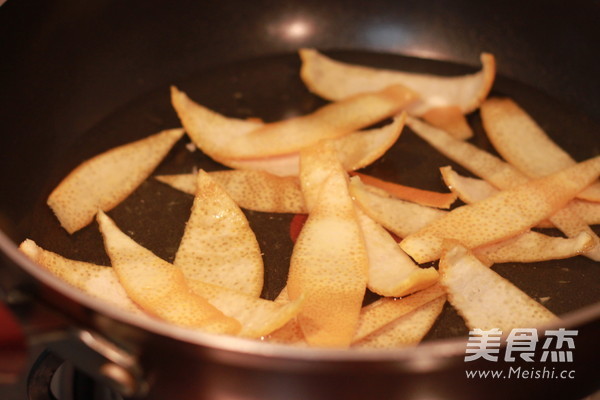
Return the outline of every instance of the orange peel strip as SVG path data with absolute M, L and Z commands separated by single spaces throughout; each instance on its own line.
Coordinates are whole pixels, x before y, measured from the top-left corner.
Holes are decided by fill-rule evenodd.
M 224 187 L 227 192 L 236 202 L 240 207 L 257 211 L 270 212 L 295 213 L 305 213 L 306 209 L 302 195 L 299 180 L 295 177 L 280 177 L 261 171 L 230 170 L 232 171 L 217 171 L 208 173 L 212 179 Z
M 465 116 L 460 108 L 456 106 L 447 106 L 445 107 L 440 107 L 432 108 L 425 112 L 421 117 L 430 124 L 446 131 L 456 138 L 463 140 L 471 138 L 473 136 L 473 132 Z
M 458 198 L 467 204 L 474 203 L 485 199 L 499 192 L 499 189 L 490 184 L 486 181 L 481 179 L 462 176 L 455 171 L 449 166 L 439 168 L 444 182 L 451 191 L 456 194 Z
M 98 210 L 108 211 L 116 206 L 134 191 L 151 173 L 163 159 L 173 146 L 183 135 L 184 131 L 180 129 L 173 129 L 164 131 L 137 141 L 113 148 L 84 162 L 68 174 L 52 192 L 46 202 L 53 211 L 66 231 L 72 233 L 88 225 L 94 218 Z
M 249 170 L 225 170 L 209 172 L 208 175 L 225 189 L 239 207 L 256 211 L 278 213 L 305 213 L 306 211 L 299 182 L 296 177 L 280 177 L 263 171 Z M 179 174 L 175 175 L 163 175 L 154 177 L 158 180 L 186 193 L 194 195 L 196 191 L 197 174 Z
M 364 307 L 363 308 L 353 339 L 353 343 L 358 342 L 394 321 L 398 318 L 411 312 L 425 304 L 441 296 L 445 296 L 445 289 L 440 284 L 436 284 L 426 289 L 420 291 L 403 298 L 399 299 L 385 297 L 374 302 Z
M 346 170 L 354 170 L 366 167 L 383 155 L 398 140 L 403 128 L 406 114 L 404 112 L 394 117 L 392 122 L 379 128 L 357 131 L 333 140 L 337 149 L 339 158 Z M 252 159 L 237 160 L 233 159 L 218 159 L 222 164 L 235 169 L 252 170 L 261 170 L 279 176 L 297 176 L 299 172 L 299 152 L 290 154 Z M 234 125 L 238 122 L 234 120 Z
M 534 262 L 568 258 L 580 255 L 591 248 L 594 244 L 593 238 L 586 232 L 582 232 L 578 235 L 572 238 L 554 237 L 531 231 L 524 233 L 497 243 L 480 247 L 473 250 L 474 254 L 487 265 L 491 265 L 496 263 L 515 262 Z
M 412 346 L 419 344 L 434 324 L 441 313 L 446 302 L 446 296 L 443 295 L 398 318 L 375 332 L 359 341 L 352 344 L 352 348 L 372 348 L 385 349 Z
M 190 173 L 188 174 L 183 174 L 161 175 L 154 176 L 155 179 L 170 186 L 175 189 L 191 195 L 196 195 L 196 189 L 197 173 Z
M 596 179 L 600 173 L 600 156 L 598 156 L 556 173 L 501 192 L 482 201 L 457 208 L 419 231 L 404 238 L 399 246 L 419 263 L 435 260 L 441 255 L 443 240 L 453 239 L 470 248 L 496 242 L 524 232 L 546 218 L 551 216 L 563 207 L 580 191 Z
M 239 321 L 242 326 L 238 336 L 253 338 L 259 338 L 279 328 L 295 317 L 301 307 L 303 299 L 285 304 L 278 304 L 272 301 L 256 298 L 200 281 L 187 279 L 186 282 L 192 291 L 205 298 L 214 306 L 220 310 L 226 315 Z M 101 300 L 142 316 L 149 317 L 128 297 L 117 276 L 114 268 L 68 259 L 57 254 L 43 249 L 30 240 L 25 240 L 19 248 L 32 259 L 66 282 Z
M 391 195 L 399 199 L 405 200 L 427 206 L 447 209 L 454 203 L 457 197 L 455 193 L 443 193 L 420 189 L 382 180 L 362 173 L 354 172 L 350 174 L 354 176 L 359 176 L 364 184 L 383 189 Z
M 487 96 L 492 87 L 496 71 L 495 60 L 492 54 L 485 53 L 481 54 L 482 69 L 475 73 L 461 76 L 447 77 L 383 69 L 379 69 L 345 63 L 330 58 L 313 49 L 301 49 L 299 53 L 302 61 L 301 77 L 308 89 L 320 96 L 329 100 L 338 100 L 361 93 L 376 90 L 400 83 L 414 91 L 420 96 L 420 101 L 411 106 L 407 111 L 413 115 L 421 115 L 433 108 L 451 106 L 457 106 L 464 114 L 475 110 Z
M 589 231 L 585 230 L 569 238 L 552 237 L 533 232 L 527 232 L 496 244 L 492 244 L 476 250 L 476 256 L 490 264 L 504 262 L 531 262 L 572 257 L 593 249 L 594 243 L 594 238 Z M 461 176 L 448 166 L 440 168 L 445 184 L 467 204 L 483 200 L 499 192 L 499 190 L 483 180 Z M 584 202 L 574 199 L 566 207 L 579 214 L 586 223 L 590 223 L 590 219 L 594 217 L 594 203 Z M 548 221 L 542 221 L 535 226 L 540 227 L 550 227 L 554 226 Z
M 463 318 L 470 329 L 477 329 L 488 330 L 497 328 L 506 333 L 515 328 L 531 328 L 558 320 L 555 315 L 511 283 L 483 264 L 468 250 L 460 245 L 455 245 L 445 251 L 440 261 L 440 283 L 446 288 L 449 301 Z
M 223 186 L 240 207 L 257 211 L 292 213 L 306 213 L 303 201 L 303 196 L 298 185 L 298 181 L 290 175 L 298 176 L 299 172 L 299 153 L 282 157 L 271 157 L 253 161 L 245 160 L 234 162 L 227 161 L 230 166 L 235 165 L 240 170 L 210 172 L 209 174 Z M 361 168 L 369 164 L 378 158 L 393 145 L 398 138 L 404 124 L 405 114 L 395 118 L 392 123 L 380 128 L 352 133 L 339 139 L 331 140 L 331 145 L 346 170 Z M 196 191 L 196 178 L 194 174 L 156 175 L 156 179 L 186 193 L 194 195 Z
M 447 133 L 410 116 L 406 123 L 414 132 L 443 154 L 499 189 L 506 189 L 529 182 L 529 178 L 514 167 L 491 154 L 467 142 L 456 139 Z M 584 231 L 590 234 L 593 238 L 595 243 L 592 249 L 586 252 L 585 256 L 596 261 L 600 261 L 600 238 L 578 214 L 578 211 L 568 208 L 559 210 L 549 218 L 551 223 L 569 237 L 573 237 Z
M 199 328 L 210 333 L 237 334 L 242 327 L 238 321 L 225 315 L 204 298 L 194 293 L 187 284 L 185 277 L 180 269 L 163 260 L 138 244 L 120 230 L 107 215 L 99 211 L 97 218 L 101 232 L 103 236 L 106 250 L 110 258 L 113 268 L 128 296 L 143 309 L 150 314 L 177 325 L 189 328 Z
M 525 110 L 512 100 L 507 98 L 493 98 L 485 101 L 481 107 L 481 117 L 487 135 L 494 147 L 502 157 L 529 177 L 534 178 L 545 176 L 571 166 L 577 163 L 569 154 L 556 144 Z M 600 202 L 600 182 L 595 182 L 578 194 L 578 198 L 591 201 Z
M 307 346 L 301 327 L 296 318 L 294 318 L 280 328 L 272 332 L 265 337 L 265 341 L 272 343 L 283 344 L 287 345 L 300 346 Z
M 304 306 L 297 317 L 307 342 L 312 346 L 325 347 L 349 347 L 356 327 L 367 282 L 368 260 L 361 230 L 357 220 L 353 202 L 348 191 L 347 177 L 341 165 L 323 183 L 317 200 L 312 207 L 308 218 L 295 244 L 291 259 L 287 286 L 290 298 L 294 299 L 304 294 L 305 298 Z M 321 168 L 318 163 L 313 168 Z
M 267 124 L 260 128 L 245 135 L 234 138 L 228 145 L 226 150 L 228 158 L 237 159 L 243 159 L 288 154 L 317 143 L 322 140 L 338 138 L 393 116 L 399 113 L 416 98 L 413 93 L 400 85 L 394 85 L 375 92 L 360 94 L 326 105 L 310 114 L 282 121 Z
M 253 296 L 258 297 L 262 291 L 264 270 L 260 247 L 252 230 L 244 214 L 234 201 L 221 186 L 202 169 L 197 176 L 197 191 L 189 218 L 173 264 L 181 269 L 187 278 L 199 280 Z
M 591 225 L 595 225 L 600 224 L 600 203 L 594 202 L 590 202 L 576 199 L 570 203 L 569 207 L 573 207 L 574 212 L 582 218 L 587 224 Z
M 462 176 L 453 170 L 450 166 L 440 168 L 444 182 L 451 191 L 457 195 L 459 199 L 468 204 L 482 200 L 500 191 L 486 181 L 481 179 Z M 566 207 L 579 216 L 587 225 L 595 225 L 600 224 L 600 203 L 586 201 L 578 199 L 573 199 Z M 548 221 L 544 221 L 537 226 L 547 228 L 554 226 Z
M 260 298 L 253 297 L 233 290 L 221 287 L 197 280 L 189 279 L 187 282 L 190 288 L 196 293 L 206 298 L 209 302 L 228 316 L 234 318 L 241 323 L 241 329 L 237 336 L 252 338 L 260 338 L 273 332 L 281 328 L 294 318 L 299 312 L 302 306 L 304 300 L 303 296 L 297 299 L 286 303 L 278 303 Z
M 357 210 L 358 218 L 363 234 L 369 261 L 369 277 L 367 287 L 373 292 L 383 296 L 392 297 L 401 297 L 426 288 L 438 281 L 438 271 L 434 268 L 419 268 L 398 245 L 396 241 L 387 230 L 367 216 L 364 212 Z
M 299 153 L 295 152 L 290 154 L 252 159 L 243 159 L 238 160 L 230 159 L 225 159 L 219 160 L 219 162 L 231 168 L 243 170 L 256 170 L 268 172 L 274 175 L 284 177 L 293 176 L 297 176 L 299 172 Z
M 359 207 L 371 218 L 396 235 L 400 237 L 404 237 L 421 229 L 433 221 L 442 217 L 448 212 L 395 198 L 380 195 L 368 189 L 368 187 L 361 182 L 359 177 L 351 177 L 350 189 L 351 193 Z
M 218 150 L 226 147 L 231 140 L 236 137 L 245 135 L 265 125 L 261 121 L 233 118 L 227 117 L 191 100 L 185 93 L 172 86 L 171 89 L 171 102 L 187 134 L 195 145 L 203 152 L 210 157 L 217 161 L 227 165 L 223 160 L 228 157 L 218 157 Z
M 323 141 L 318 145 L 306 148 L 301 152 L 299 180 L 304 201 L 307 211 L 310 211 L 318 199 L 324 183 L 332 174 L 337 174 L 345 177 L 346 175 L 342 168 L 336 151 L 333 145 L 332 141 Z
M 375 128 L 363 131 L 356 131 L 337 139 L 333 140 L 339 159 L 346 171 L 351 171 L 366 167 L 384 155 L 396 142 L 400 136 L 404 126 L 407 114 L 403 112 L 394 118 L 391 123 L 379 128 Z
M 73 286 L 102 301 L 138 315 L 145 315 L 141 309 L 130 299 L 124 289 L 119 282 L 113 268 L 86 262 L 69 259 L 50 251 L 44 249 L 36 244 L 33 240 L 27 239 L 20 244 L 19 249 L 31 259 L 54 274 L 60 279 Z
M 508 163 L 466 141 L 459 140 L 442 130 L 428 124 L 416 118 L 407 117 L 406 125 L 416 134 L 445 156 L 454 161 L 476 175 L 484 179 L 497 188 L 503 189 L 523 183 L 528 182 L 529 179 Z
M 265 339 L 267 342 L 297 346 L 307 346 L 307 344 L 303 333 L 297 318 L 293 318 L 282 327 L 269 334 Z M 285 286 L 274 301 L 275 303 L 282 304 L 286 304 L 290 302 L 287 287 Z
M 384 298 L 362 308 L 359 317 L 358 329 L 351 344 L 351 348 L 387 348 L 405 346 L 417 344 L 429 330 L 439 315 L 446 300 L 445 291 L 437 284 L 427 289 L 401 299 Z M 266 340 L 270 342 L 298 346 L 303 346 L 307 345 L 300 327 L 296 320 L 292 320 L 282 328 L 269 335 Z M 287 290 L 286 287 L 275 301 L 287 301 Z
M 374 92 L 361 94 L 333 103 L 328 104 L 310 114 L 276 122 L 261 125 L 252 130 L 245 130 L 249 121 L 244 121 L 244 133 L 229 134 L 229 130 L 214 135 L 213 128 L 198 124 L 204 117 L 209 116 L 220 124 L 226 124 L 227 118 L 217 114 L 195 103 L 182 92 L 172 87 L 172 102 L 185 129 L 196 145 L 206 154 L 218 161 L 225 159 L 249 159 L 290 154 L 323 140 L 337 138 L 373 124 L 395 115 L 416 99 L 415 95 L 409 90 L 400 85 L 396 85 Z
M 572 200 L 567 206 L 559 210 L 548 218 L 550 222 L 567 236 L 572 238 L 577 236 L 582 232 L 589 234 L 592 238 L 594 244 L 590 250 L 585 251 L 583 255 L 595 261 L 600 261 L 600 238 L 590 226 L 586 224 L 582 217 L 578 214 L 578 210 L 571 208 Z

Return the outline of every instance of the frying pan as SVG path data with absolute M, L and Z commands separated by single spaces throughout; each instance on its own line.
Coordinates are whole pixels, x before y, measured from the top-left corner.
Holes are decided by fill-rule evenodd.
M 283 398 L 287 399 L 378 398 L 581 398 L 598 389 L 597 364 L 600 314 L 597 265 L 583 258 L 536 265 L 500 265 L 495 268 L 533 296 L 551 295 L 549 309 L 566 316 L 563 327 L 578 329 L 574 380 L 466 380 L 464 359 L 466 327 L 449 306 L 422 345 L 414 349 L 362 352 L 299 350 L 237 339 L 204 335 L 191 337 L 183 330 L 133 319 L 91 299 L 53 278 L 16 251 L 16 244 L 28 236 L 66 256 L 107 264 L 94 225 L 71 237 L 59 229 L 44 203 L 50 189 L 75 165 L 102 150 L 179 124 L 168 103 L 168 85 L 176 84 L 206 105 L 231 116 L 260 116 L 267 120 L 315 109 L 322 101 L 304 90 L 296 75 L 299 63 L 293 52 L 299 47 L 318 47 L 341 59 L 368 64 L 451 75 L 474 70 L 481 50 L 496 54 L 501 75 L 493 90 L 514 97 L 578 160 L 598 154 L 598 125 L 600 117 L 594 46 L 600 30 L 594 20 L 600 8 L 597 2 L 546 2 L 475 4 L 470 2 L 302 1 L 219 2 L 113 1 L 67 2 L 10 0 L 0 8 L 0 33 L 2 37 L 2 124 L 0 177 L 4 189 L 0 205 L 0 246 L 4 254 L 0 275 L 3 298 L 20 320 L 29 337 L 44 341 L 52 351 L 126 396 L 142 398 Z M 111 214 L 139 241 L 167 260 L 173 254 L 182 226 L 190 200 L 150 180 Z M 395 149 L 368 171 L 381 177 L 402 176 L 406 183 L 439 190 L 440 180 L 431 176 L 432 164 L 449 163 L 407 132 L 402 137 L 416 150 L 411 154 Z M 282 253 L 268 251 L 268 275 L 263 296 L 272 299 L 283 284 L 287 225 L 291 216 L 277 216 L 276 221 L 257 213 L 247 213 L 263 246 L 283 248 Z M 180 142 L 157 173 L 180 172 L 199 162 L 206 168 L 219 168 L 206 159 L 191 157 Z M 168 216 L 159 202 L 141 207 L 141 199 L 157 195 L 174 206 Z M 490 364 L 475 361 L 468 368 L 490 369 Z M 469 119 L 480 135 L 480 123 L 476 114 Z

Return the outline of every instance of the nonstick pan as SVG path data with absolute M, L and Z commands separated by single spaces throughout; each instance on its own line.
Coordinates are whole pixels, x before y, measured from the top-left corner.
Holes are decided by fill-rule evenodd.
M 535 298 L 547 298 L 547 308 L 568 318 L 562 327 L 578 329 L 574 379 L 513 379 L 506 382 L 465 378 L 465 338 L 467 330 L 459 316 L 448 305 L 420 348 L 359 353 L 353 352 L 291 349 L 232 338 L 204 336 L 192 338 L 179 329 L 130 319 L 57 281 L 16 252 L 15 245 L 26 237 L 68 257 L 109 265 L 95 224 L 70 237 L 61 229 L 44 202 L 49 192 L 68 171 L 87 158 L 109 148 L 180 124 L 169 104 L 168 86 L 174 83 L 202 103 L 227 115 L 274 120 L 311 111 L 324 102 L 307 91 L 298 78 L 297 47 L 314 46 L 337 58 L 363 64 L 450 75 L 474 71 L 481 50 L 497 54 L 500 75 L 494 87 L 494 94 L 511 96 L 526 108 L 566 150 L 579 160 L 598 154 L 600 109 L 595 93 L 593 39 L 599 32 L 591 17 L 598 6 L 581 2 L 564 11 L 559 3 L 479 5 L 462 2 L 397 3 L 381 2 L 278 3 L 204 2 L 90 2 L 83 4 L 64 2 L 28 2 L 11 0 L 0 8 L 0 27 L 3 37 L 3 88 L 2 183 L 5 188 L 0 209 L 1 239 L 6 261 L 0 270 L 5 298 L 33 336 L 44 339 L 55 353 L 74 362 L 78 367 L 126 395 L 143 398 L 481 398 L 581 398 L 597 389 L 598 324 L 600 280 L 596 263 L 582 257 L 556 262 L 499 265 L 494 268 Z M 192 199 L 150 178 L 110 215 L 138 241 L 169 261 L 176 250 Z M 443 190 L 436 168 L 451 163 L 407 130 L 401 142 L 366 172 L 428 189 Z M 283 286 L 292 244 L 288 232 L 291 216 L 246 212 L 265 254 L 266 276 L 263 298 L 274 298 Z M 189 172 L 195 165 L 209 170 L 222 168 L 201 154 L 188 152 L 182 140 L 155 173 Z M 475 143 L 491 150 L 482 133 L 478 113 L 468 116 L 477 134 Z M 489 369 L 491 365 L 479 362 L 469 368 Z

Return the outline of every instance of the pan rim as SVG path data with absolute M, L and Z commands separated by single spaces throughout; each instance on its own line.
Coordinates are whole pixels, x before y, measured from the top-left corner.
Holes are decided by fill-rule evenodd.
M 457 337 L 425 341 L 418 346 L 393 349 L 335 349 L 299 347 L 265 342 L 258 340 L 193 331 L 172 325 L 162 321 L 143 318 L 113 307 L 70 285 L 42 268 L 19 250 L 17 245 L 0 229 L 0 250 L 20 268 L 43 284 L 53 289 L 79 304 L 104 316 L 148 332 L 215 351 L 223 350 L 233 354 L 245 356 L 258 357 L 264 360 L 295 361 L 315 363 L 330 362 L 394 362 L 396 368 L 407 367 L 429 370 L 439 368 L 443 362 L 460 355 L 464 356 L 466 337 Z M 600 301 L 579 309 L 562 315 L 559 321 L 538 328 L 542 329 L 574 328 L 596 320 L 600 320 Z
M 187 330 L 162 321 L 143 318 L 133 315 L 104 303 L 70 285 L 32 261 L 19 251 L 16 243 L 0 229 L 0 251 L 9 257 L 18 266 L 39 281 L 79 304 L 102 315 L 125 324 L 159 335 L 214 350 L 222 350 L 246 355 L 303 361 L 320 362 L 377 361 L 410 362 L 429 356 L 440 358 L 448 358 L 464 354 L 466 337 L 457 337 L 425 341 L 416 348 L 382 349 L 353 349 L 347 350 L 297 347 L 230 336 L 223 336 Z M 580 309 L 564 314 L 558 323 L 548 325 L 547 328 L 572 328 L 596 320 L 600 320 L 600 301 Z M 429 62 L 451 64 L 455 67 L 474 71 L 478 65 L 464 63 L 449 59 L 436 59 L 403 53 L 402 54 L 388 53 L 381 49 L 343 48 L 323 48 L 323 53 L 342 54 L 358 51 L 384 55 L 391 55 L 423 60 Z M 230 61 L 204 69 L 176 82 L 181 83 L 194 80 L 196 75 L 235 63 Z M 285 51 L 245 59 L 237 61 L 253 62 L 258 59 L 287 57 L 291 52 Z M 516 82 L 513 78 L 498 74 L 495 79 Z M 540 94 L 551 98 L 548 94 L 539 88 L 535 88 Z M 127 108 L 126 104 L 113 112 L 119 112 Z M 137 98 L 132 100 L 129 104 L 137 102 Z M 148 93 L 154 93 L 157 89 L 153 89 Z

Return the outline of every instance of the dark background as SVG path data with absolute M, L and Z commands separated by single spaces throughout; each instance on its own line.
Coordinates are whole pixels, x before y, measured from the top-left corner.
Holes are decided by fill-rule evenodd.
M 56 162 L 47 149 L 72 147 L 76 139 L 109 115 L 158 88 L 164 87 L 205 69 L 241 60 L 274 54 L 291 53 L 304 46 L 328 50 L 364 49 L 449 61 L 478 66 L 480 53 L 487 50 L 496 56 L 500 74 L 528 84 L 578 109 L 594 120 L 600 121 L 600 86 L 597 74 L 600 2 L 596 0 L 554 1 L 410 1 L 287 0 L 234 1 L 96 0 L 89 1 L 9 0 L 0 7 L 0 120 L 2 124 L 0 147 L 15 149 L 0 158 L 0 182 L 12 192 L 0 206 L 0 230 L 13 229 L 7 221 L 20 220 L 30 210 L 19 200 L 33 198 L 40 185 L 38 171 L 47 169 Z M 12 170 L 25 159 L 36 160 L 20 171 L 30 182 L 23 184 L 23 177 Z
M 208 67 L 242 59 L 280 52 L 291 52 L 304 45 L 325 49 L 369 49 L 478 65 L 480 52 L 487 51 L 497 55 L 499 73 L 529 84 L 578 107 L 596 120 L 600 120 L 599 81 L 597 77 L 600 2 L 593 0 L 555 1 L 401 1 L 324 1 L 306 0 L 252 1 L 175 1 L 129 0 L 56 1 L 9 0 L 0 8 L 0 94 L 1 104 L 0 113 L 4 134 L 29 134 L 51 130 L 70 136 L 88 130 L 109 113 L 147 92 Z M 293 21 L 305 21 L 312 31 L 296 38 L 285 31 Z
M 250 2 L 218 0 L 127 0 L 58 1 L 54 0 L 9 0 L 0 7 L 0 120 L 2 124 L 0 147 L 15 149 L 0 158 L 0 182 L 12 192 L 0 206 L 0 230 L 13 230 L 12 222 L 25 217 L 30 208 L 19 199 L 32 199 L 40 189 L 40 172 L 57 163 L 48 149 L 72 147 L 77 138 L 111 114 L 158 88 L 164 87 L 205 69 L 263 55 L 290 53 L 303 46 L 328 50 L 365 49 L 449 61 L 478 66 L 480 53 L 487 50 L 496 56 L 500 74 L 528 84 L 580 110 L 595 121 L 600 121 L 600 86 L 597 73 L 600 4 L 599 0 L 549 1 L 433 1 L 263 0 Z M 15 166 L 34 159 L 29 168 L 23 167 L 16 175 Z M 307 28 L 298 34 L 297 25 Z M 22 173 L 29 180 L 23 185 Z

